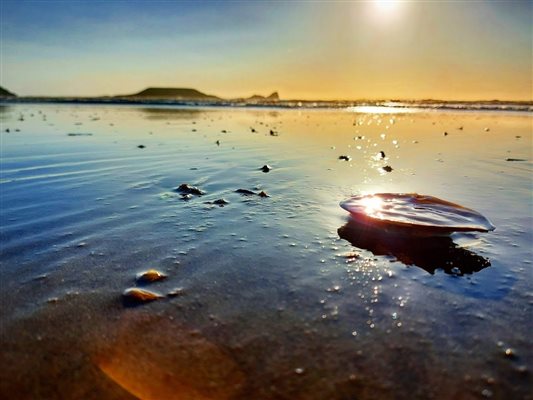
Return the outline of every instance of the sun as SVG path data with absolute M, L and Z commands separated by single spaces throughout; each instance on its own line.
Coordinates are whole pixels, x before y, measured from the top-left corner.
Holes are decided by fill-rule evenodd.
M 401 0 L 374 0 L 375 5 L 380 11 L 385 13 L 389 13 L 397 9 L 400 4 L 401 4 Z

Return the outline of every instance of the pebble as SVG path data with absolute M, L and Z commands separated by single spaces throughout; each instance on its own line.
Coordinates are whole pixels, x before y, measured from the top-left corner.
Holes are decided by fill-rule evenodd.
M 136 288 L 127 288 L 123 293 L 123 297 L 127 300 L 133 302 L 140 303 L 153 301 L 162 298 L 160 294 L 150 291 L 144 289 Z
M 138 145 L 137 147 L 140 149 L 143 149 L 147 146 L 143 145 Z
M 389 172 L 393 171 L 393 168 L 392 167 L 387 165 L 387 166 L 382 167 L 382 168 L 384 171 Z
M 172 290 L 166 295 L 169 297 L 176 297 L 184 294 L 184 289 L 182 288 L 176 288 Z
M 515 351 L 511 348 L 507 348 L 504 353 L 506 357 L 512 359 L 516 358 L 516 356 Z
M 272 167 L 267 164 L 264 165 L 264 166 L 260 168 L 261 171 L 265 173 L 267 173 L 272 170 Z
M 351 159 L 351 157 L 347 155 L 342 155 L 338 157 L 340 159 L 338 160 L 350 161 Z

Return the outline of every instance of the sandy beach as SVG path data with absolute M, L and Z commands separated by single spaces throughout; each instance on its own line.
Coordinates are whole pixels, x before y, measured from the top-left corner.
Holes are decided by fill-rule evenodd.
M 7 104 L 1 105 L 1 308 L 0 397 L 23 399 L 376 399 L 434 398 L 438 399 L 531 398 L 533 359 L 530 336 L 533 300 L 532 263 L 532 114 L 527 112 L 481 111 L 445 111 L 383 108 L 309 109 L 138 106 L 132 105 Z M 494 232 L 453 234 L 451 238 L 378 248 L 354 234 L 339 202 L 353 195 L 379 192 L 420 193 L 439 197 L 479 211 L 497 227 Z M 137 287 L 161 294 L 161 299 L 134 307 L 124 302 L 123 291 Z M 153 267 L 167 276 L 156 282 L 138 282 L 136 275 Z M 174 189 L 185 183 L 199 188 L 205 194 L 185 197 Z M 237 189 L 255 192 L 244 196 Z

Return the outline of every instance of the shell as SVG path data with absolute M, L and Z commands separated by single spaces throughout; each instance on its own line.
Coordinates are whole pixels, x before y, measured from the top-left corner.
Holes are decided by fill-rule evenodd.
M 411 233 L 436 234 L 447 234 L 460 231 L 472 231 L 487 232 L 495 229 L 488 219 L 476 211 L 435 197 L 413 193 L 402 194 L 394 193 L 378 193 L 369 195 L 354 196 L 340 203 L 341 207 L 350 212 L 353 219 L 360 223 L 374 227 L 385 228 L 410 229 Z

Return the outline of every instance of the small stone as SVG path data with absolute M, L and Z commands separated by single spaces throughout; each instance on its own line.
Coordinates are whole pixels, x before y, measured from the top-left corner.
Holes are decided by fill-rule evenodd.
M 267 197 L 271 197 L 264 191 L 261 191 L 258 195 L 258 196 L 263 198 Z
M 152 282 L 162 280 L 168 277 L 166 275 L 154 269 L 149 269 L 149 270 L 139 273 L 136 278 L 138 281 L 147 282 Z
M 449 134 L 446 132 L 444 132 L 444 136 L 447 136 Z
M 351 159 L 351 157 L 347 155 L 342 155 L 338 157 L 339 160 L 350 161 Z
M 216 146 L 220 146 L 220 142 L 218 139 L 215 143 L 218 145 Z
M 272 170 L 272 167 L 267 164 L 265 164 L 262 168 L 261 166 L 261 171 L 265 173 L 267 173 Z
M 381 158 L 385 158 L 386 156 L 384 151 L 380 151 L 380 154 Z
M 201 196 L 205 194 L 205 192 L 194 186 L 190 186 L 189 184 L 185 183 L 179 186 L 179 187 L 175 189 L 176 191 L 181 193 L 186 194 Z
M 222 207 L 226 205 L 230 203 L 226 200 L 222 198 L 220 199 L 218 199 L 212 202 L 212 204 L 216 205 L 220 205 L 218 206 Z
M 143 145 L 138 145 L 137 147 L 140 149 L 143 149 L 147 146 Z
M 514 158 L 507 158 L 506 161 L 511 162 L 520 162 L 527 161 L 526 159 Z
M 339 256 L 347 259 L 351 259 L 358 258 L 360 257 L 359 253 L 350 251 L 351 252 L 346 252 L 339 255 Z
M 167 294 L 167 297 L 176 297 L 184 294 L 184 289 L 182 288 L 176 288 L 172 290 Z
M 506 348 L 504 353 L 507 358 L 514 359 L 516 358 L 516 355 L 514 349 L 510 348 Z
M 392 167 L 387 165 L 387 166 L 382 167 L 382 168 L 384 171 L 389 172 L 393 171 L 393 168 Z
M 124 300 L 135 303 L 140 303 L 153 301 L 162 298 L 160 294 L 150 291 L 144 289 L 136 288 L 128 288 L 123 293 Z
M 240 194 L 248 196 L 251 195 L 256 195 L 257 193 L 253 191 L 246 189 L 237 189 L 235 192 Z

